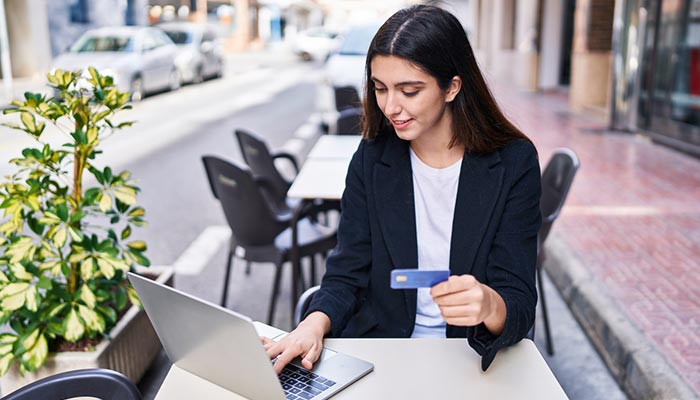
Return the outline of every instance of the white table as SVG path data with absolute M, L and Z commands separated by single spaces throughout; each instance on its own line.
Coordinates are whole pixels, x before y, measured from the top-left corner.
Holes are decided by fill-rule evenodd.
M 359 146 L 362 137 L 358 135 L 347 136 L 325 135 L 319 138 L 307 156 L 308 159 L 321 158 L 337 158 L 350 159 Z
M 361 136 L 330 136 L 326 135 L 319 138 L 311 150 L 308 157 L 288 191 L 287 196 L 293 198 L 311 200 L 315 199 L 334 200 L 340 200 L 345 187 L 345 179 L 350 161 L 361 140 Z
M 480 358 L 468 345 L 465 339 L 325 339 L 325 346 L 372 362 L 375 366 L 374 371 L 337 394 L 333 399 L 508 399 L 566 399 L 567 397 L 532 341 L 526 339 L 515 345 L 499 352 L 489 370 L 483 373 L 480 368 Z M 218 400 L 230 400 L 243 398 L 173 365 L 156 397 L 157 400 L 199 399 Z M 268 336 L 275 336 L 263 328 L 264 324 L 256 323 L 259 333 Z
M 306 160 L 287 193 L 288 198 L 293 198 L 311 200 L 315 199 L 334 200 L 340 200 L 345 188 L 345 180 L 348 168 L 350 162 L 350 158 L 312 158 Z

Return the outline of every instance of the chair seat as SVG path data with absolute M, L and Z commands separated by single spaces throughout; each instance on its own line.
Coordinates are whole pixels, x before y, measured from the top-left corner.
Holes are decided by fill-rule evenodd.
M 297 226 L 299 250 L 300 256 L 303 257 L 325 251 L 326 249 L 334 247 L 337 240 L 336 235 L 336 229 L 310 221 L 307 217 L 298 221 Z M 275 238 L 275 246 L 287 253 L 292 249 L 292 228 L 287 228 Z
M 314 254 L 324 252 L 335 246 L 336 240 L 336 229 L 332 228 L 310 221 L 307 217 L 299 221 L 297 225 L 298 229 L 299 256 L 303 257 Z M 282 263 L 290 260 L 290 254 L 292 246 L 292 233 L 291 228 L 287 228 L 275 238 L 274 244 L 262 246 L 252 246 L 239 243 L 232 237 L 233 242 L 243 249 L 245 253 L 244 259 L 253 262 L 265 262 Z

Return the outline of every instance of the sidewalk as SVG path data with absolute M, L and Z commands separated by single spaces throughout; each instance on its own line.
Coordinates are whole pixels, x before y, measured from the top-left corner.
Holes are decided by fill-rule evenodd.
M 535 142 L 543 167 L 556 147 L 570 147 L 579 155 L 581 165 L 562 213 L 556 222 L 546 245 L 548 258 L 544 267 L 620 384 L 631 398 L 697 398 L 700 394 L 700 215 L 700 160 L 651 142 L 643 136 L 605 131 L 605 122 L 596 118 L 570 113 L 566 97 L 559 94 L 530 94 L 496 85 L 494 91 L 506 114 Z M 553 325 L 553 334 L 556 347 L 557 331 Z M 565 348 L 559 353 L 565 357 Z

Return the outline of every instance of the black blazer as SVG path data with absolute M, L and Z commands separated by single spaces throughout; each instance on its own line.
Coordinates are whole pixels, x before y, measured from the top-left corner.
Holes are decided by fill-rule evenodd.
M 394 290 L 390 288 L 390 271 L 395 268 L 417 268 L 418 260 L 412 171 L 408 143 L 392 133 L 380 136 L 372 141 L 363 140 L 351 161 L 343 194 L 337 246 L 328 258 L 321 288 L 314 296 L 307 313 L 322 311 L 331 319 L 331 337 L 367 337 L 406 338 L 411 336 L 415 324 L 417 290 Z M 504 330 L 497 338 L 482 325 L 474 327 L 447 326 L 447 338 L 466 337 L 469 343 L 482 357 L 482 369 L 486 370 L 498 350 L 523 339 L 534 322 L 536 301 L 535 275 L 538 231 L 541 224 L 539 205 L 541 187 L 539 166 L 536 152 L 532 144 L 523 140 L 515 140 L 498 152 L 480 156 L 465 154 L 461 167 L 452 233 L 449 267 L 453 275 L 470 274 L 499 293 L 506 304 L 507 312 Z

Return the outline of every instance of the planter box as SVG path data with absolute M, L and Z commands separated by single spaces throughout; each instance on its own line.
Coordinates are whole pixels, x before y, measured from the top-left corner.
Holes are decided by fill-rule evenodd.
M 161 344 L 145 312 L 137 307 L 131 307 L 127 313 L 119 320 L 109 333 L 109 338 L 105 338 L 97 345 L 94 351 L 86 352 L 62 352 L 49 354 L 45 364 L 38 371 L 21 375 L 16 363 L 4 376 L 0 377 L 0 393 L 7 394 L 33 381 L 62 372 L 73 370 L 92 368 L 104 368 L 117 371 L 125 375 L 134 382 L 138 382 L 161 349 Z M 173 282 L 174 271 L 173 267 L 150 267 L 139 271 L 157 275 L 156 281 L 172 286 Z

